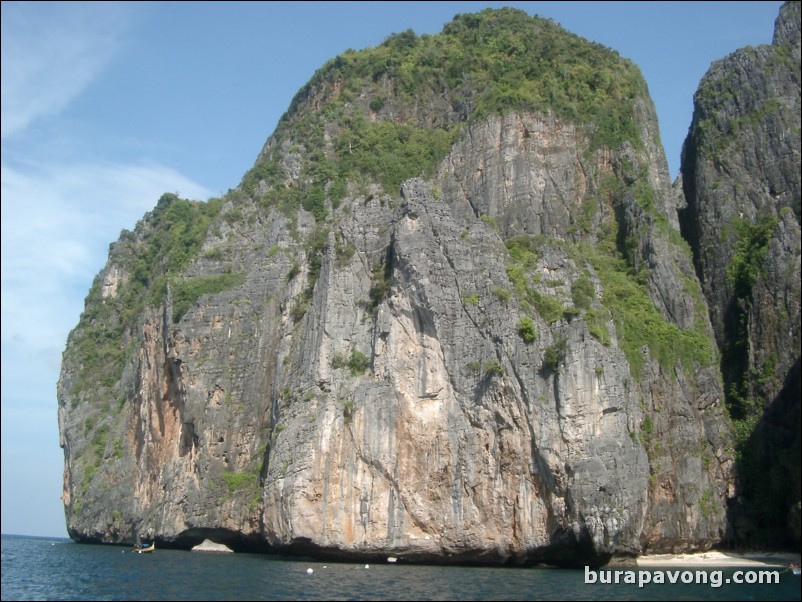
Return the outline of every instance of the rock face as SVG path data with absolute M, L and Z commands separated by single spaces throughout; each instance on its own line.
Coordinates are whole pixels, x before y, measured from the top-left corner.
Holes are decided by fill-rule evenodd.
M 776 21 L 773 45 L 742 49 L 714 64 L 704 77 L 695 96 L 695 115 L 684 149 L 682 167 L 687 206 L 681 213 L 682 229 L 693 249 L 696 266 L 711 312 L 712 322 L 722 357 L 722 368 L 731 412 L 740 433 L 739 496 L 732 508 L 735 535 L 741 543 L 789 543 L 800 539 L 800 199 L 800 2 L 787 2 Z
M 193 547 L 191 551 L 204 552 L 227 553 L 232 553 L 233 551 L 225 545 L 216 543 L 208 539 L 206 539 L 201 543 Z
M 507 9 L 457 17 L 438 37 L 398 34 L 377 49 L 344 55 L 327 64 L 299 94 L 243 183 L 223 198 L 197 204 L 165 194 L 154 210 L 114 245 L 65 350 L 59 387 L 59 421 L 65 456 L 64 497 L 69 534 L 78 541 L 127 542 L 139 537 L 187 549 L 207 539 L 238 549 L 260 549 L 357 558 L 387 556 L 435 562 L 581 564 L 641 553 L 706 549 L 723 538 L 732 459 L 712 329 L 688 248 L 678 234 L 675 206 L 653 108 L 637 69 L 608 50 L 570 35 L 553 24 Z M 550 102 L 534 97 L 527 74 L 492 80 L 481 63 L 495 64 L 488 40 L 509 59 L 553 56 L 563 75 L 540 83 Z M 559 104 L 569 82 L 580 101 Z M 403 62 L 417 66 L 415 82 Z M 550 73 L 544 64 L 531 78 Z

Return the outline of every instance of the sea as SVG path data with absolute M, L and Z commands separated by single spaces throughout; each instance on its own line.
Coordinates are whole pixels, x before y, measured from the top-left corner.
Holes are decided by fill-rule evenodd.
M 2 535 L 2 600 L 418 600 L 800 600 L 800 577 L 781 567 L 759 568 L 779 572 L 779 583 L 734 583 L 759 578 L 757 570 L 707 567 L 621 568 L 600 570 L 541 568 L 494 568 L 422 565 L 398 563 L 337 563 L 281 558 L 265 554 L 215 553 L 158 549 L 150 554 L 135 554 L 128 547 L 78 544 L 68 539 Z M 627 578 L 645 581 L 648 575 L 649 583 L 626 583 Z M 659 570 L 665 583 L 654 583 Z

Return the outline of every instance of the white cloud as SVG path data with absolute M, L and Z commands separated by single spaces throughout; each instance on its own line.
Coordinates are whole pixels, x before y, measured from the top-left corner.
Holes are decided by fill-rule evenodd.
M 2 221 L 2 284 L 1 291 L 3 460 L 37 463 L 50 474 L 47 485 L 31 488 L 29 471 L 3 471 L 3 529 L 30 534 L 61 534 L 60 502 L 52 494 L 59 489 L 61 457 L 56 429 L 56 385 L 67 334 L 76 324 L 92 280 L 106 262 L 109 244 L 117 239 L 123 228 L 131 229 L 165 191 L 176 192 L 185 198 L 208 199 L 210 192 L 170 168 L 154 164 L 125 165 L 82 163 L 62 163 L 9 166 L 4 160 L 1 170 Z M 32 509 L 47 508 L 45 521 Z M 36 460 L 24 460 L 30 456 L 28 448 L 35 451 Z M 15 491 L 28 491 L 20 497 L 11 494 Z
M 113 56 L 126 25 L 126 7 L 116 3 L 48 3 L 30 2 L 14 3 L 2 2 L 2 84 L 0 95 L 2 99 L 2 139 L 7 138 L 22 131 L 36 119 L 57 114 L 92 81 Z
M 40 347 L 63 343 L 66 333 L 75 323 L 92 279 L 105 263 L 108 245 L 117 239 L 123 228 L 132 229 L 145 212 L 151 209 L 163 192 L 176 192 L 188 198 L 208 198 L 210 192 L 171 169 L 160 165 L 144 164 L 131 166 L 108 164 L 55 164 L 28 170 L 3 163 L 2 169 L 2 337 L 4 342 L 14 338 L 27 346 Z
M 116 148 L 97 148 L 93 140 L 76 140 L 55 133 L 74 129 L 60 127 L 66 105 L 91 88 L 90 84 L 112 60 L 132 19 L 132 5 L 109 3 L 2 3 L 2 161 L 0 167 L 1 294 L 0 321 L 2 352 L 3 500 L 3 530 L 30 534 L 42 515 L 25 509 L 36 506 L 30 498 L 49 494 L 33 492 L 24 477 L 31 471 L 7 471 L 6 459 L 16 465 L 24 460 L 58 475 L 61 469 L 56 422 L 56 383 L 67 334 L 76 325 L 92 280 L 106 262 L 109 244 L 117 240 L 122 229 L 132 229 L 164 192 L 175 192 L 184 197 L 203 200 L 212 194 L 207 189 L 160 162 L 141 159 L 126 164 L 117 159 L 103 162 L 81 156 L 80 148 L 92 147 L 101 156 L 115 157 Z M 63 524 L 55 498 L 55 524 Z

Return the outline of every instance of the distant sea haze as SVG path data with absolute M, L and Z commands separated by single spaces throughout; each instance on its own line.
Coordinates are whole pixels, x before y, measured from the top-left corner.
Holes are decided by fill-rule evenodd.
M 718 570 L 721 585 L 714 588 L 712 578 L 705 584 L 693 583 L 657 584 L 618 583 L 587 583 L 589 571 L 539 568 L 482 568 L 412 565 L 400 562 L 375 564 L 325 563 L 300 559 L 290 560 L 267 555 L 206 553 L 159 549 L 150 554 L 134 554 L 129 547 L 77 544 L 67 539 L 2 535 L 2 600 L 439 600 L 735 600 L 799 600 L 800 578 L 782 567 L 765 567 L 780 572 L 780 584 L 756 585 L 725 583 L 735 577 L 736 568 L 704 568 L 706 575 Z M 630 567 L 619 570 L 632 570 L 653 576 L 660 568 L 638 569 Z M 687 574 L 696 574 L 700 567 L 687 567 Z M 614 574 L 608 571 L 603 581 L 614 581 Z M 683 567 L 672 566 L 664 571 L 683 571 Z

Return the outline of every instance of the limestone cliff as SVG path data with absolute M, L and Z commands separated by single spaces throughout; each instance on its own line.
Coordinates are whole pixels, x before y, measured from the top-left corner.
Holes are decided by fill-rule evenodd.
M 706 548 L 723 538 L 732 459 L 713 334 L 688 247 L 681 238 L 653 107 L 638 70 L 614 52 L 571 35 L 550 22 L 507 9 L 457 17 L 437 37 L 399 33 L 377 48 L 347 53 L 327 63 L 300 92 L 239 188 L 203 204 L 165 194 L 151 213 L 113 245 L 65 351 L 59 385 L 59 420 L 65 456 L 64 500 L 70 536 L 79 541 L 128 542 L 138 537 L 187 548 L 207 538 L 231 547 L 354 557 L 384 555 L 438 562 L 602 562 L 613 556 Z
M 738 542 L 754 544 L 800 542 L 800 213 L 800 2 L 787 2 L 776 21 L 773 45 L 742 49 L 712 65 L 696 92 L 694 118 L 683 151 L 682 171 L 687 207 L 681 212 L 683 232 L 693 248 L 697 270 L 710 307 L 712 322 L 721 353 L 728 403 L 739 434 L 739 496 L 731 509 Z

